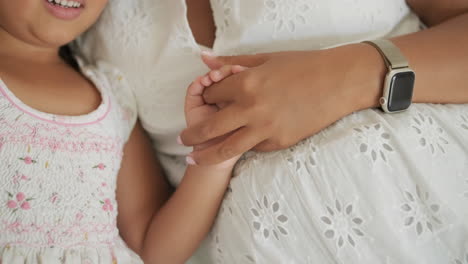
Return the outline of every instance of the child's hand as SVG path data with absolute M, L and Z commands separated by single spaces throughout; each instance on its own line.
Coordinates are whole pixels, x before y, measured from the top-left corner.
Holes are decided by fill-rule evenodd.
M 199 77 L 188 87 L 185 102 L 185 114 L 187 126 L 192 126 L 195 124 L 208 118 L 218 111 L 224 105 L 210 105 L 205 103 L 203 96 L 205 88 L 211 86 L 213 83 L 218 82 L 234 74 L 244 71 L 247 68 L 237 65 L 233 66 L 227 65 L 219 69 L 212 71 L 205 75 Z M 201 150 L 207 147 L 223 142 L 224 139 L 230 134 L 214 139 L 202 145 L 195 146 L 194 149 Z M 220 167 L 232 168 L 240 157 L 240 155 L 215 166 Z M 188 158 L 187 162 L 193 166 L 193 161 Z

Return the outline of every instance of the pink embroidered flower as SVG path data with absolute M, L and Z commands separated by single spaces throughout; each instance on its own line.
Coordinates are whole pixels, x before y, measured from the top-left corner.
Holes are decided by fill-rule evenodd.
M 18 202 L 22 202 L 25 198 L 25 194 L 21 192 L 17 194 L 16 197 L 16 198 Z
M 103 204 L 102 209 L 105 211 L 113 211 L 114 209 L 112 203 L 110 199 L 105 199 L 103 203 L 103 201 L 101 201 L 101 204 Z
M 50 199 L 51 203 L 55 204 L 57 202 L 58 198 L 58 193 L 54 192 L 51 197 Z
M 22 203 L 21 207 L 23 210 L 27 210 L 31 209 L 31 207 L 29 203 L 29 202 L 26 201 Z
M 23 161 L 24 161 L 24 163 L 28 165 L 32 164 L 37 163 L 37 161 L 32 159 L 30 156 L 26 156 L 22 158 L 18 158 Z
M 24 193 L 20 192 L 15 195 L 16 201 L 14 200 L 13 199 L 14 196 L 10 193 L 8 193 L 8 195 L 10 199 L 7 203 L 7 207 L 10 209 L 14 209 L 15 212 L 19 207 L 24 210 L 28 210 L 31 209 L 31 205 L 30 205 L 29 201 L 33 200 L 33 198 L 26 198 L 26 196 Z
M 30 179 L 26 176 L 22 174 L 17 174 L 13 177 L 13 181 L 15 184 L 19 184 L 20 180 L 26 181 Z
M 96 168 L 100 170 L 104 170 L 106 168 L 105 164 L 101 163 L 97 165 L 93 167 L 93 168 L 97 169 Z
M 17 203 L 15 201 L 11 200 L 10 199 L 7 203 L 7 207 L 10 209 L 14 209 L 17 208 Z

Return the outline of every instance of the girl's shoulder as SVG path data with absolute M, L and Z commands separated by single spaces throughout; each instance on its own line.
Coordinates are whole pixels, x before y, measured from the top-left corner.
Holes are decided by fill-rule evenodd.
M 123 121 L 123 125 L 125 128 L 125 140 L 127 140 L 137 120 L 137 105 L 133 90 L 130 85 L 124 73 L 122 73 L 119 69 L 108 62 L 101 60 L 93 62 L 88 62 L 79 56 L 75 56 L 81 71 L 86 76 L 94 81 L 96 86 L 98 86 L 103 96 L 108 96 L 110 101 L 114 103 L 113 109 L 116 109 L 119 120 Z

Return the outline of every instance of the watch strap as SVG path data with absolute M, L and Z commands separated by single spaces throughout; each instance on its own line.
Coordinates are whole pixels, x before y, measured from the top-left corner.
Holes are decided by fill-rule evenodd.
M 386 64 L 388 68 L 393 69 L 407 68 L 409 65 L 408 61 L 402 53 L 399 48 L 390 41 L 385 39 L 377 39 L 379 40 L 365 41 L 363 42 L 374 46 L 378 50 L 384 59 Z

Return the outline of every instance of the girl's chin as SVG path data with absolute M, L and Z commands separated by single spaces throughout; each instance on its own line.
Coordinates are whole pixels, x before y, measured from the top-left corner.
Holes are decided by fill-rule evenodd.
M 58 48 L 71 42 L 75 40 L 80 34 L 80 32 L 74 33 L 67 31 L 58 29 L 53 30 L 45 31 L 42 30 L 38 32 L 35 32 L 35 38 L 38 39 L 41 44 L 41 46 Z

